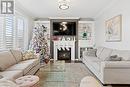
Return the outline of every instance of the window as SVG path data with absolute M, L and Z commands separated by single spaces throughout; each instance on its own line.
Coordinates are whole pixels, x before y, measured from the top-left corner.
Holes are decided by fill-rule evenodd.
M 16 43 L 17 48 L 16 46 L 16 48 L 20 49 L 24 49 L 24 31 L 25 27 L 24 20 L 23 18 L 17 17 L 16 20 L 16 33 L 15 37 L 16 41 L 15 39 Z
M 26 34 L 28 33 L 24 31 L 26 31 L 25 21 L 25 18 L 18 16 L 0 16 L 0 50 L 15 49 L 19 49 L 24 50 L 25 45 L 24 47 L 26 41 L 24 36 L 28 36 L 24 34 Z M 27 37 L 26 39 L 28 39 Z
M 2 42 L 6 42 L 3 44 L 5 45 L 5 49 L 12 49 L 13 47 L 13 43 L 14 45 L 13 40 L 14 39 L 13 35 L 14 31 L 13 33 L 14 29 L 14 17 L 12 16 L 6 16 L 5 19 L 5 30 L 4 31 L 6 32 L 3 32 L 4 37 L 4 41 Z
M 0 50 L 11 49 L 13 48 L 13 20 L 14 20 L 13 16 L 0 16 Z
M 0 17 L 0 50 L 3 49 L 4 45 L 3 47 L 3 36 L 4 24 L 4 17 Z

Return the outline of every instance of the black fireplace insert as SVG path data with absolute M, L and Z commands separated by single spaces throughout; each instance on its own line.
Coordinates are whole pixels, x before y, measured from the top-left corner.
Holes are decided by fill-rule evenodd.
M 60 51 L 58 48 L 58 57 L 57 55 L 58 59 L 59 60 L 71 60 L 71 48 L 67 49 L 66 48 L 64 49 L 61 48 Z

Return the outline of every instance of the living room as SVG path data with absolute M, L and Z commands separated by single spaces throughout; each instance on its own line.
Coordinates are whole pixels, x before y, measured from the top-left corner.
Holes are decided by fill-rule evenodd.
M 14 0 L 1 0 L 0 3 L 0 53 L 0 87 L 130 87 L 130 61 L 130 38 L 129 33 L 130 11 L 128 10 L 130 7 L 130 0 L 81 0 L 79 1 L 73 0 Z

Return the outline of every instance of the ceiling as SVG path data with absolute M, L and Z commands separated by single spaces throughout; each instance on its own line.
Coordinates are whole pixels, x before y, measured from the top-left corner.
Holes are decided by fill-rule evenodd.
M 67 10 L 60 10 L 58 7 L 58 0 L 16 0 L 16 4 L 18 4 L 22 9 L 31 14 L 31 16 L 38 18 L 42 18 L 55 17 L 76 17 L 89 18 L 93 18 L 108 5 L 111 3 L 112 3 L 113 0 L 70 0 L 70 8 Z

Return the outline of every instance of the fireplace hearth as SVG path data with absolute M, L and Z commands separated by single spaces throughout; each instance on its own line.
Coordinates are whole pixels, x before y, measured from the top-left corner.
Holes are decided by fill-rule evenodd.
M 61 48 L 60 50 L 58 49 L 57 48 L 58 56 L 57 54 L 58 60 L 71 60 L 71 48 L 67 49 L 66 48 L 64 49 Z

